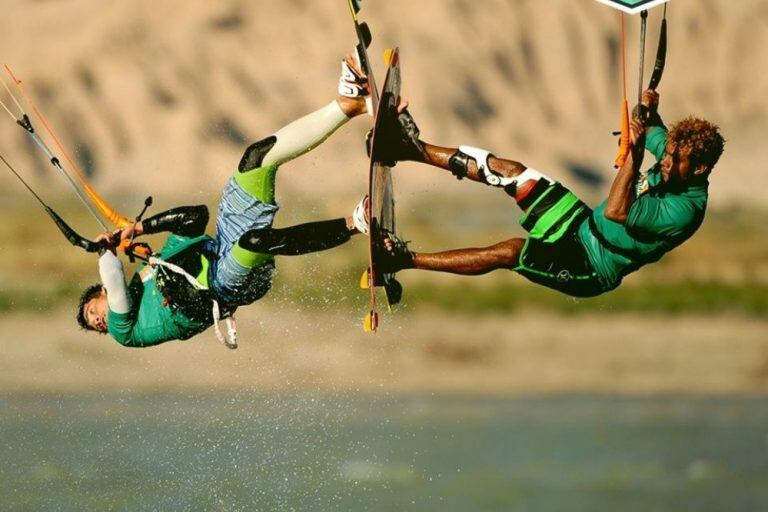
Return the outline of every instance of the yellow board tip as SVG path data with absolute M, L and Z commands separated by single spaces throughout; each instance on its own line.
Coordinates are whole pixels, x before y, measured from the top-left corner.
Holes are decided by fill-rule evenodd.
M 394 52 L 394 49 L 390 48 L 386 48 L 384 52 L 384 62 L 387 66 L 391 65 L 392 60 Z

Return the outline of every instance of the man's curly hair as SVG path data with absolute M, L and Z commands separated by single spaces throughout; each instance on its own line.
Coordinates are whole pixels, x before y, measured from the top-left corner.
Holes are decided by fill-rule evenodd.
M 680 145 L 691 147 L 690 159 L 693 166 L 705 165 L 711 170 L 719 159 L 724 149 L 725 140 L 721 134 L 718 126 L 707 121 L 693 116 L 689 116 L 674 124 L 669 131 L 669 139 Z
M 87 324 L 85 317 L 85 305 L 91 300 L 98 297 L 102 293 L 103 287 L 101 283 L 96 283 L 85 289 L 80 298 L 77 310 L 77 321 L 80 327 L 85 330 L 94 331 L 99 332 Z

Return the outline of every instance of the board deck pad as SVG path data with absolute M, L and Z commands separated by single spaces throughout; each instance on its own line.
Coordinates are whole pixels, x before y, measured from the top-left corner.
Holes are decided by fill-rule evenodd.
M 672 0 L 596 0 L 599 2 L 631 14 L 636 14 L 640 12 L 662 4 Z
M 371 166 L 369 194 L 371 207 L 371 223 L 372 227 L 370 240 L 373 257 L 374 286 L 384 286 L 393 275 L 380 272 L 378 268 L 377 256 L 384 251 L 384 240 L 388 234 L 395 234 L 395 208 L 391 168 L 382 162 L 386 148 L 382 142 L 383 137 L 377 137 L 382 131 L 382 125 L 387 114 L 396 111 L 401 83 L 398 62 L 398 54 L 396 49 L 391 55 L 390 62 L 382 90 L 373 133 L 371 152 Z

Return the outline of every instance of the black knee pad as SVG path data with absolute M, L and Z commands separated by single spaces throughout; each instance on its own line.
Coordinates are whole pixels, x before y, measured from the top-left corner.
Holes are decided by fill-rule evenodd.
M 250 145 L 246 150 L 239 164 L 238 169 L 241 173 L 246 172 L 261 167 L 265 155 L 273 148 L 277 141 L 277 137 L 273 135 L 268 137 Z
M 459 180 L 465 178 L 467 174 L 467 169 L 470 157 L 466 154 L 458 150 L 452 155 L 449 160 L 449 168 L 453 175 Z

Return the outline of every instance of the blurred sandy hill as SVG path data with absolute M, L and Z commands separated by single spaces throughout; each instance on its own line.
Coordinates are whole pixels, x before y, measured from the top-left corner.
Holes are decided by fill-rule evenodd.
M 173 196 L 188 202 L 219 191 L 247 143 L 267 135 L 285 123 L 334 98 L 340 56 L 351 49 L 354 38 L 345 0 L 186 0 L 101 2 L 96 0 L 4 0 L 0 28 L 1 56 L 25 81 L 54 126 L 94 178 L 95 185 L 122 207 L 127 192 Z M 592 1 L 534 0 L 366 0 L 362 17 L 370 23 L 374 34 L 373 55 L 383 81 L 382 49 L 401 46 L 405 92 L 425 139 L 444 145 L 475 144 L 523 161 L 565 181 L 592 201 L 605 193 L 616 146 L 610 133 L 619 123 L 618 12 Z M 720 122 L 728 141 L 727 151 L 713 179 L 713 203 L 765 204 L 768 194 L 763 164 L 768 154 L 760 136 L 768 130 L 766 54 L 768 47 L 768 3 L 764 0 L 672 0 L 669 13 L 670 35 L 667 69 L 661 85 L 663 115 L 670 121 L 693 112 Z M 320 202 L 350 200 L 364 190 L 366 166 L 362 138 L 370 120 L 358 119 L 316 152 L 291 164 L 280 183 L 282 198 L 299 192 Z M 401 204 L 413 204 L 427 192 L 487 198 L 484 187 L 471 187 L 403 163 L 397 179 Z M 24 134 L 7 119 L 0 126 L 0 149 L 28 174 L 51 177 L 51 172 Z M 638 17 L 628 18 L 629 95 L 636 94 Z M 649 18 L 646 83 L 655 54 L 661 10 L 654 9 Z M 4 188 L 16 190 L 3 178 Z

